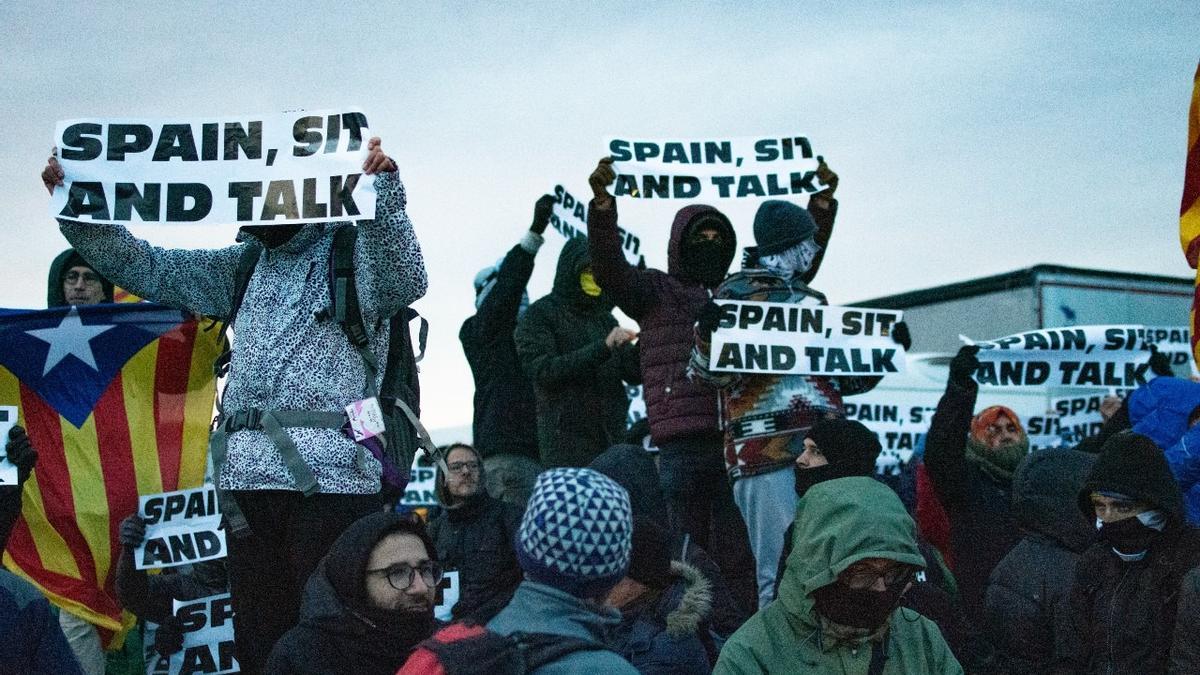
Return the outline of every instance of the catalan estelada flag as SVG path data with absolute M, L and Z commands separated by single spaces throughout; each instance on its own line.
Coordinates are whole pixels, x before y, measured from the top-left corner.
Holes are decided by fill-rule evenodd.
M 212 365 L 220 350 L 218 331 L 206 331 L 182 312 L 147 303 L 121 303 L 33 310 L 0 310 L 0 405 L 16 406 L 39 457 L 33 474 L 23 487 L 22 510 L 3 555 L 4 565 L 37 586 L 55 605 L 96 625 L 108 645 L 117 647 L 134 619 L 119 608 L 114 587 L 116 565 L 120 552 L 118 523 L 136 510 L 139 495 L 200 486 L 204 480 L 208 434 L 216 391 Z
M 1200 66 L 1198 66 L 1193 85 L 1193 91 L 1190 106 L 1188 130 L 1188 150 L 1186 162 L 1184 184 L 1180 212 L 1180 239 L 1187 261 L 1193 269 L 1197 269 L 1200 261 Z M 1197 322 L 1200 312 L 1200 270 L 1198 270 L 1197 282 L 1189 324 L 1191 331 L 1191 345 L 1194 359 L 1200 364 L 1200 326 Z

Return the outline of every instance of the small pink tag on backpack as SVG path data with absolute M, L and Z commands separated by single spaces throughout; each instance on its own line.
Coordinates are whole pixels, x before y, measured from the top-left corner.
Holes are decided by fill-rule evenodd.
M 356 401 L 345 408 L 349 419 L 351 431 L 356 442 L 360 442 L 384 433 L 385 425 L 382 412 L 376 397 Z

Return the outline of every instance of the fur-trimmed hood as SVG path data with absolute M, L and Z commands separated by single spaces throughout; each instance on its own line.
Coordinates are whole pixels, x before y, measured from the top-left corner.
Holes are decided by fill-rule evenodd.
M 668 634 L 674 637 L 682 637 L 696 632 L 702 623 L 710 618 L 712 610 L 712 592 L 710 583 L 697 568 L 681 561 L 672 561 L 671 566 L 671 574 L 683 583 L 676 583 L 666 591 L 664 600 L 670 600 L 678 596 L 677 604 L 667 614 L 665 620 Z

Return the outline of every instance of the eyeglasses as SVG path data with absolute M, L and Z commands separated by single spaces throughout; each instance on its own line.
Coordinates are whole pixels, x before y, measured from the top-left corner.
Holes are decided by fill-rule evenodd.
M 865 589 L 873 587 L 877 580 L 882 580 L 886 587 L 891 588 L 911 580 L 914 570 L 910 567 L 905 566 L 892 569 L 885 572 L 873 572 L 865 571 L 844 573 L 841 579 L 848 587 L 855 589 Z
M 464 461 L 449 463 L 447 466 L 448 471 L 454 473 L 475 472 L 480 469 L 480 463 L 477 461 Z
M 401 591 L 407 590 L 413 583 L 415 573 L 419 571 L 422 579 L 429 588 L 433 588 L 441 581 L 443 574 L 442 566 L 438 563 L 433 561 L 426 561 L 415 567 L 405 564 L 400 564 L 381 569 L 367 570 L 366 574 L 378 574 L 385 575 L 388 582 L 394 589 Z
M 74 284 L 81 281 L 86 284 L 95 284 L 97 285 L 101 283 L 100 277 L 92 272 L 85 272 L 81 273 L 73 271 L 70 271 L 65 274 L 63 278 L 66 283 Z

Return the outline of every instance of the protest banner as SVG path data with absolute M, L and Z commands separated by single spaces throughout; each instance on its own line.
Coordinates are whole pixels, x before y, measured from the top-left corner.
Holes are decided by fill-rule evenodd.
M 698 200 L 795 197 L 815 193 L 826 187 L 817 176 L 818 159 L 807 136 L 782 133 L 773 137 L 749 137 L 690 139 L 642 139 L 626 137 L 611 137 L 605 140 L 609 155 L 614 159 L 613 169 L 617 175 L 613 196 L 640 199 L 693 199 Z
M 55 144 L 64 175 L 63 185 L 55 188 L 50 204 L 50 215 L 84 222 L 190 224 L 290 224 L 374 218 L 375 206 L 373 179 L 362 174 L 369 134 L 366 115 L 356 107 L 342 109 L 221 117 L 73 119 L 57 122 Z
M 915 450 L 921 448 L 940 395 L 936 390 L 924 391 L 872 390 L 868 392 L 844 398 L 844 408 L 846 419 L 858 421 L 876 434 L 881 444 L 881 452 L 876 463 L 877 474 L 894 475 L 910 462 Z
M 553 194 L 555 199 L 549 224 L 566 239 L 587 236 L 587 199 L 579 199 L 560 184 L 555 186 Z M 618 231 L 622 239 L 623 251 L 630 265 L 644 265 L 645 257 L 641 250 L 641 239 L 623 227 L 619 227 Z
M 135 565 L 137 569 L 156 569 L 194 563 L 224 557 L 227 551 L 225 533 L 220 527 L 221 516 L 218 506 L 216 489 L 212 484 L 207 484 L 201 488 L 141 496 L 139 500 L 139 515 L 146 521 L 146 535 L 144 541 L 135 551 Z
M 436 470 L 431 460 L 423 453 L 418 452 L 411 466 L 410 480 L 406 487 L 404 495 L 400 502 L 401 506 L 415 508 L 435 506 L 440 505 L 436 493 Z
M 1195 379 L 1200 379 L 1200 372 L 1193 357 L 1190 342 L 1189 332 L 1186 326 L 1145 326 L 1145 335 L 1147 341 L 1156 345 L 1159 351 L 1168 355 L 1172 369 L 1176 377 L 1191 377 Z
M 876 375 L 903 372 L 905 366 L 904 351 L 891 338 L 891 328 L 903 318 L 900 311 L 860 308 L 725 300 L 717 302 L 723 311 L 720 323 L 712 338 L 710 363 L 713 371 L 757 374 Z
M 18 418 L 18 410 L 16 406 L 0 406 L 0 442 L 7 442 L 8 434 L 12 427 L 16 425 Z M 6 452 L 0 460 L 0 486 L 15 486 L 19 482 L 18 469 L 9 459 Z
M 1062 397 L 1051 399 L 1049 409 L 1046 414 L 1031 416 L 1025 422 L 1031 449 L 1041 449 L 1061 447 L 1072 447 L 1088 437 L 1098 433 L 1104 422 L 1101 412 L 1101 404 L 1108 393 L 1097 393 L 1070 397 Z
M 638 422 L 647 416 L 646 405 L 643 393 L 643 385 L 626 385 L 626 390 L 630 403 L 627 415 L 627 428 L 631 427 Z
M 174 613 L 184 631 L 183 648 L 166 658 L 155 654 L 152 658 L 147 658 L 147 675 L 220 675 L 239 672 L 234 647 L 234 612 L 229 593 L 188 601 L 174 601 Z
M 1132 388 L 1144 383 L 1152 376 L 1148 368 L 1149 353 L 1145 327 L 1133 325 L 1114 326 L 1081 326 L 1035 330 L 982 342 L 975 342 L 964 336 L 959 336 L 965 343 L 979 345 L 980 366 L 974 377 L 982 385 L 1021 386 L 1110 387 Z
M 452 618 L 452 611 L 460 596 L 460 573 L 456 569 L 444 572 L 439 588 L 441 599 L 434 609 L 435 618 L 444 622 L 450 622 Z

